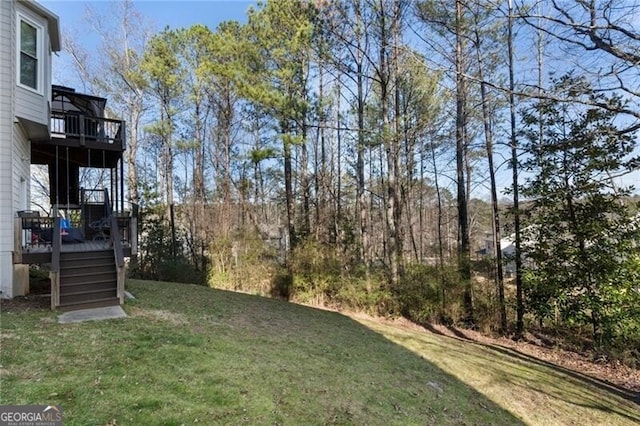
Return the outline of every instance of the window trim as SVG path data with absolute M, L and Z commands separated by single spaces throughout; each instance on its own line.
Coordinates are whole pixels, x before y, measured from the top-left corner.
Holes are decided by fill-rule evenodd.
M 44 95 L 44 75 L 44 44 L 43 42 L 44 26 L 37 22 L 33 19 L 21 12 L 17 12 L 16 29 L 16 84 L 20 87 L 40 95 Z M 24 22 L 36 29 L 36 83 L 37 87 L 35 88 L 22 83 L 21 80 L 21 30 L 21 23 Z

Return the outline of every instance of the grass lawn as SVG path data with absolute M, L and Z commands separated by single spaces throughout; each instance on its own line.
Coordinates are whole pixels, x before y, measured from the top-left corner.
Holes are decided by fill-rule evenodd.
M 59 325 L 53 312 L 42 310 L 1 312 L 0 404 L 60 404 L 64 411 L 65 425 L 230 424 L 402 424 L 633 424 L 640 421 L 640 406 L 558 369 L 513 353 L 416 330 L 412 330 L 273 300 L 190 285 L 136 281 L 131 280 L 126 286 L 138 299 L 126 303 L 127 319 Z

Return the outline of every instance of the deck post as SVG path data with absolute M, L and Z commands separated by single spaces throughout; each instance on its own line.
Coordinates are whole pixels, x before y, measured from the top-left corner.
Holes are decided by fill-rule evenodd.
M 60 273 L 56 272 L 50 271 L 49 275 L 51 283 L 51 309 L 54 310 L 59 306 L 60 302 Z
M 124 304 L 125 296 L 125 268 L 123 267 L 118 266 L 116 267 L 117 271 L 117 296 L 121 305 Z
M 60 234 L 61 230 L 61 219 L 57 215 L 54 219 L 52 237 L 52 252 L 50 276 L 51 284 L 51 305 L 52 309 L 56 309 L 60 304 L 60 262 L 61 242 L 61 238 Z
M 22 219 L 18 217 L 14 221 L 14 242 L 13 259 L 13 263 L 16 264 L 22 263 Z
M 110 220 L 111 227 L 110 238 L 113 245 L 117 275 L 117 295 L 120 304 L 124 304 L 125 265 L 121 237 L 116 216 L 111 213 Z
M 80 141 L 80 145 L 83 146 L 85 145 L 85 116 L 81 114 L 79 117 L 79 121 Z
M 131 256 L 137 256 L 138 244 L 137 220 L 137 217 L 133 216 L 130 218 L 129 233 L 129 239 L 131 250 Z

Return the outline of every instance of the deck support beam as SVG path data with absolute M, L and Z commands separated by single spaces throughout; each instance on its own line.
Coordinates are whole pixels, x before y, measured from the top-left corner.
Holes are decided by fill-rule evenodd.
M 125 300 L 125 268 L 123 267 L 118 266 L 116 267 L 117 273 L 117 296 L 119 300 L 120 305 L 123 305 Z
M 22 236 L 23 229 L 22 228 L 22 218 L 15 218 L 14 223 L 14 238 L 13 261 L 14 264 L 18 264 L 22 263 L 22 253 L 23 249 Z
M 60 305 L 60 275 L 59 271 L 57 272 L 53 272 L 51 271 L 49 275 L 51 283 L 51 309 L 54 310 Z

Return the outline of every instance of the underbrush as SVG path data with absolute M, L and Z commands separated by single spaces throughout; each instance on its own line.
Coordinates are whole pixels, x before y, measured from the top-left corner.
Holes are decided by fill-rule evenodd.
M 616 336 L 604 342 L 594 342 L 592 332 L 589 326 L 549 321 L 543 322 L 542 325 L 531 316 L 526 316 L 527 322 L 525 340 L 542 347 L 551 348 L 556 348 L 581 354 L 588 357 L 592 361 L 598 363 L 622 364 L 635 369 L 640 368 L 640 335 L 632 330 L 628 333 Z
M 283 298 L 287 299 L 288 285 L 282 279 L 281 268 L 278 262 L 276 250 L 263 242 L 258 236 L 246 234 L 234 239 L 218 239 L 208 248 L 211 255 L 207 277 L 207 284 L 213 288 L 237 291 L 263 296 Z
M 299 245 L 285 264 L 279 257 L 276 249 L 264 243 L 260 238 L 245 235 L 235 240 L 219 241 L 210 248 L 211 256 L 207 282 L 213 288 L 224 289 L 289 300 L 298 303 L 383 316 L 403 316 L 417 323 L 440 322 L 455 326 L 463 314 L 461 303 L 464 287 L 454 266 L 446 264 L 443 269 L 432 265 L 407 264 L 403 279 L 393 289 L 389 284 L 384 265 L 374 265 L 366 269 L 363 265 L 335 255 L 335 251 L 314 242 L 304 242 Z M 495 310 L 489 289 L 478 288 L 477 295 L 478 316 L 488 329 L 495 316 Z
M 297 303 L 380 316 L 402 316 L 418 324 L 440 323 L 448 326 L 465 327 L 462 319 L 465 313 L 462 303 L 465 286 L 454 264 L 437 265 L 407 264 L 402 279 L 395 287 L 391 287 L 383 265 L 371 266 L 367 271 L 362 265 L 348 260 L 349 256 L 339 257 L 334 251 L 318 243 L 306 242 L 300 244 L 285 264 L 284 259 L 278 257 L 278 251 L 258 238 L 246 235 L 233 241 L 220 241 L 210 248 L 212 255 L 206 283 L 211 287 L 288 300 Z M 553 323 L 548 319 L 541 324 L 532 314 L 525 316 L 526 329 L 533 340 L 545 346 L 554 346 L 590 355 L 593 359 L 620 362 L 630 366 L 640 366 L 640 319 L 618 324 L 616 334 L 608 337 L 605 344 L 595 345 L 587 327 L 558 320 Z M 473 267 L 472 290 L 474 313 L 474 328 L 484 334 L 495 335 L 499 333 L 500 313 L 497 286 L 492 278 L 493 272 L 486 262 L 475 262 Z M 512 327 L 515 317 L 515 284 L 507 279 L 504 286 L 507 317 Z
M 350 264 L 337 256 L 330 250 L 317 243 L 307 242 L 297 247 L 293 255 L 290 265 L 290 272 L 293 278 L 291 300 L 300 303 L 358 312 L 364 312 L 376 315 L 389 315 L 394 313 L 396 309 L 391 291 L 383 285 L 384 279 L 380 272 L 373 268 L 367 271 L 362 267 Z

